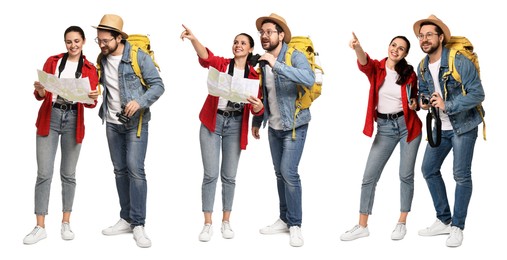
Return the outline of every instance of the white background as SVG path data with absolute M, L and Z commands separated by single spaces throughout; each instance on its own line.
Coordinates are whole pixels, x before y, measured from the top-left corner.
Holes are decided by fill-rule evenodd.
M 499 6 L 485 1 L 354 1 L 338 2 L 321 0 L 305 1 L 203 1 L 134 1 L 91 0 L 87 1 L 15 1 L 3 6 L 0 17 L 3 38 L 0 44 L 4 58 L 1 66 L 3 93 L 1 135 L 3 139 L 2 178 L 0 185 L 0 259 L 41 259 L 141 259 L 260 259 L 331 259 L 350 258 L 435 259 L 492 256 L 504 256 L 504 229 L 506 172 L 500 161 L 505 160 L 505 122 L 500 116 L 505 93 L 505 77 L 501 63 L 505 38 L 505 14 Z M 396 35 L 406 35 L 413 44 L 407 60 L 416 67 L 423 56 L 412 28 L 415 21 L 434 13 L 446 23 L 454 35 L 465 35 L 474 43 L 480 59 L 482 80 L 486 93 L 487 142 L 478 137 L 472 170 L 474 189 L 461 247 L 453 249 L 445 247 L 446 237 L 419 237 L 417 231 L 433 223 L 435 215 L 429 192 L 419 170 L 426 142 L 422 142 L 417 160 L 413 206 L 407 222 L 408 232 L 404 240 L 395 242 L 389 238 L 399 216 L 399 183 L 398 179 L 399 151 L 395 151 L 378 184 L 373 213 L 369 220 L 370 237 L 343 243 L 338 236 L 357 223 L 362 174 L 372 139 L 362 134 L 369 86 L 366 76 L 357 69 L 355 53 L 347 46 L 354 30 L 364 49 L 375 59 L 386 57 L 389 42 Z M 33 98 L 33 82 L 47 57 L 66 51 L 63 39 L 64 30 L 71 25 L 82 26 L 88 39 L 83 52 L 93 62 L 100 50 L 93 40 L 96 36 L 95 27 L 106 12 L 123 16 L 125 33 L 149 33 L 167 92 L 153 105 L 146 168 L 148 183 L 148 203 L 146 229 L 153 243 L 150 249 L 137 248 L 131 234 L 107 238 L 100 233 L 102 229 L 115 223 L 119 217 L 119 205 L 105 135 L 105 127 L 97 115 L 99 109 L 90 109 L 85 112 L 86 132 L 77 171 L 77 189 L 71 223 L 76 237 L 72 242 L 60 239 L 61 202 L 58 157 L 56 162 L 49 211 L 46 221 L 48 238 L 34 245 L 23 245 L 22 238 L 34 228 L 33 197 L 36 174 L 35 145 L 35 122 L 40 103 Z M 215 207 L 215 234 L 210 242 L 202 243 L 197 238 L 203 223 L 200 194 L 202 171 L 198 134 L 200 124 L 198 114 L 206 96 L 206 69 L 201 68 L 190 42 L 180 40 L 181 24 L 187 25 L 204 45 L 220 56 L 232 57 L 232 42 L 237 33 L 246 32 L 254 37 L 258 54 L 262 52 L 254 21 L 273 12 L 285 17 L 293 35 L 311 35 L 325 71 L 323 94 L 312 106 L 312 116 L 306 145 L 299 168 L 303 187 L 303 233 L 306 244 L 300 248 L 290 247 L 288 235 L 260 235 L 258 229 L 275 221 L 278 215 L 275 179 L 267 139 L 267 128 L 261 131 L 261 140 L 250 139 L 248 149 L 242 153 L 231 223 L 236 235 L 232 240 L 222 239 L 219 229 L 221 204 L 219 187 Z M 447 182 L 449 198 L 453 203 L 452 154 L 446 161 L 442 170 Z M 424 122 L 425 110 L 418 113 Z

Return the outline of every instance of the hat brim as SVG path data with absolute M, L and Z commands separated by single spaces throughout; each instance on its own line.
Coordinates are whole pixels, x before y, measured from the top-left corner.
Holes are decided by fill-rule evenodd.
M 127 34 L 124 32 L 111 27 L 100 25 L 98 26 L 92 26 L 93 28 L 98 29 L 106 30 L 111 31 L 115 31 L 121 34 L 123 38 L 124 39 L 128 39 L 128 34 Z
M 261 17 L 256 20 L 256 26 L 257 30 L 260 30 L 264 21 L 266 20 L 270 20 L 273 21 L 283 29 L 284 33 L 284 41 L 285 43 L 289 43 L 291 39 L 291 32 L 288 26 L 282 20 L 275 18 L 271 16 L 263 16 L 265 17 Z
M 446 42 L 449 42 L 451 37 L 451 34 L 449 29 L 444 23 L 439 20 L 431 19 L 423 19 L 418 21 L 414 24 L 413 29 L 416 36 L 417 36 L 420 34 L 421 24 L 428 22 L 428 23 L 432 23 L 436 25 L 441 28 L 444 34 L 444 39 L 445 37 Z

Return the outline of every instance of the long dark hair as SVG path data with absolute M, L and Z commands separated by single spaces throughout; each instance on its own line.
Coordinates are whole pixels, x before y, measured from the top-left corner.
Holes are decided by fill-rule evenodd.
M 397 84 L 401 85 L 407 81 L 413 72 L 414 70 L 413 66 L 408 64 L 408 63 L 405 58 L 402 58 L 395 66 L 395 70 L 398 74 L 399 76 L 396 82 Z M 396 39 L 401 39 L 405 41 L 407 45 L 406 51 L 407 55 L 408 55 L 410 48 L 410 41 L 404 36 L 396 36 L 391 40 L 390 44 Z

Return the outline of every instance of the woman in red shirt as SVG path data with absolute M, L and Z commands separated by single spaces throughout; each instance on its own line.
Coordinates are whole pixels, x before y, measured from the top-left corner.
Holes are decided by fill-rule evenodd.
M 235 186 L 235 181 L 241 150 L 245 150 L 247 145 L 249 114 L 259 115 L 263 114 L 263 102 L 258 98 L 260 91 L 256 97 L 250 95 L 245 102 L 233 102 L 222 97 L 208 95 L 199 115 L 201 123 L 200 134 L 200 142 L 204 173 L 202 188 L 202 210 L 204 214 L 204 226 L 199 236 L 199 240 L 205 242 L 210 240 L 213 233 L 212 226 L 212 215 L 217 181 L 220 172 L 222 187 L 222 221 L 221 230 L 223 238 L 230 239 L 234 237 L 234 233 L 230 226 L 229 220 L 232 208 Z M 232 47 L 234 58 L 225 58 L 216 56 L 199 42 L 191 30 L 184 26 L 184 30 L 180 36 L 182 40 L 186 39 L 190 40 L 198 56 L 199 63 L 205 68 L 213 67 L 220 72 L 227 72 L 234 78 L 258 79 L 259 77 L 255 67 L 249 64 L 254 47 L 254 41 L 252 37 L 245 33 L 238 34 L 235 38 Z M 222 161 L 220 166 L 220 152 Z
M 400 144 L 400 165 L 399 169 L 400 187 L 400 217 L 390 237 L 394 240 L 402 240 L 406 233 L 406 221 L 408 213 L 411 209 L 414 191 L 414 168 L 417 154 L 421 139 L 421 133 L 422 123 L 416 112 L 419 108 L 417 100 L 417 79 L 413 66 L 409 65 L 405 58 L 409 54 L 410 43 L 405 36 L 397 36 L 392 39 L 388 47 L 388 56 L 381 60 L 373 60 L 363 50 L 354 32 L 353 38 L 348 45 L 356 52 L 358 67 L 368 78 L 370 83 L 369 98 L 365 125 L 363 133 L 371 138 L 373 131 L 373 122 L 377 121 L 377 133 L 371 147 L 362 180 L 359 216 L 359 223 L 350 230 L 341 235 L 341 240 L 348 241 L 363 237 L 369 236 L 369 231 L 367 225 L 368 218 L 372 213 L 376 185 L 386 164 L 397 145 Z
M 36 123 L 37 130 L 36 143 L 37 164 L 38 168 L 35 189 L 35 204 L 36 226 L 23 240 L 24 244 L 33 244 L 47 237 L 45 226 L 45 216 L 48 212 L 49 197 L 55 159 L 59 141 L 61 149 L 61 158 L 60 175 L 62 183 L 62 209 L 63 213 L 61 229 L 61 237 L 65 240 L 72 240 L 74 236 L 69 223 L 74 199 L 76 183 L 76 168 L 83 138 L 85 133 L 84 118 L 84 108 L 94 108 L 97 103 L 97 96 L 88 95 L 89 103 L 76 102 L 50 92 L 40 82 L 34 81 L 34 95 L 37 100 L 42 101 Z M 43 66 L 43 71 L 61 78 L 88 78 L 90 83 L 90 90 L 96 90 L 98 82 L 96 67 L 85 58 L 82 48 L 86 41 L 84 32 L 79 26 L 71 26 L 64 32 L 64 39 L 67 52 L 49 57 Z

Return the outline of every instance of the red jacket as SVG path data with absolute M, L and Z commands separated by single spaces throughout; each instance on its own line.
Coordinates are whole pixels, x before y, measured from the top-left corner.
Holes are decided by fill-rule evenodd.
M 44 136 L 48 136 L 50 128 L 52 105 L 52 92 L 47 91 L 45 96 L 41 97 L 35 89 L 34 91 L 34 95 L 37 100 L 44 100 L 39 110 L 36 123 L 37 131 L 37 135 Z M 94 104 L 86 104 L 78 103 L 77 112 L 76 143 L 82 143 L 85 134 L 84 117 L 84 107 L 93 108 L 97 105 L 97 100 L 95 100 Z M 98 82 L 98 77 L 95 66 L 87 60 L 85 56 L 83 56 L 84 60 L 82 71 L 82 78 L 88 77 L 90 81 L 91 90 L 96 90 Z M 54 74 L 57 68 L 58 61 L 64 56 L 64 52 L 60 54 L 55 55 L 48 58 L 43 67 L 43 71 L 50 74 Z
M 201 122 L 209 131 L 213 132 L 215 131 L 218 106 L 219 101 L 219 97 L 213 96 L 208 94 L 208 95 L 202 108 L 199 115 L 199 118 Z M 221 72 L 226 72 L 231 59 L 227 59 L 222 57 L 216 56 L 207 48 L 208 54 L 208 59 L 203 59 L 199 58 L 199 62 L 202 67 L 206 68 L 213 67 Z M 260 115 L 263 113 L 263 109 L 257 113 L 254 113 L 252 109 L 251 104 L 246 103 L 244 107 L 242 121 L 240 145 L 241 149 L 245 150 L 248 143 L 248 139 L 249 117 L 250 111 L 255 115 Z M 255 68 L 249 65 L 250 71 L 248 77 L 250 79 L 258 79 L 259 76 Z M 259 90 L 259 98 L 261 93 Z
M 378 93 L 380 88 L 383 84 L 386 76 L 386 72 L 385 65 L 387 57 L 380 61 L 371 59 L 367 53 L 367 64 L 361 65 L 358 60 L 357 62 L 359 69 L 368 77 L 370 84 L 369 97 L 365 123 L 363 131 L 364 134 L 370 137 L 372 136 L 374 128 L 373 122 L 377 120 L 377 115 L 376 111 L 378 104 Z M 414 71 L 408 80 L 404 83 L 402 85 L 400 89 L 401 93 L 404 116 L 408 132 L 407 138 L 407 142 L 409 142 L 416 138 L 421 132 L 422 126 L 422 122 L 415 111 L 408 108 L 408 100 L 406 88 L 407 88 L 407 84 L 411 84 L 411 98 L 417 98 L 417 77 Z

